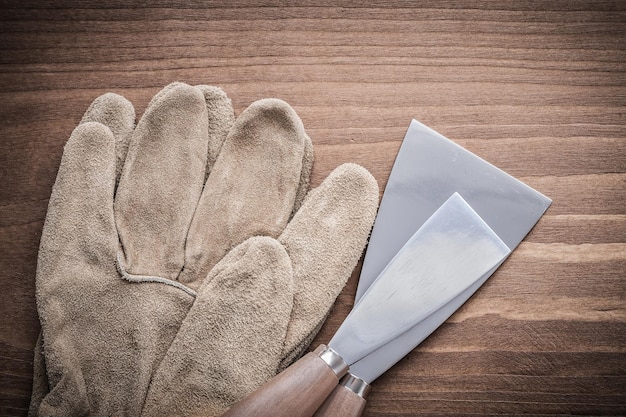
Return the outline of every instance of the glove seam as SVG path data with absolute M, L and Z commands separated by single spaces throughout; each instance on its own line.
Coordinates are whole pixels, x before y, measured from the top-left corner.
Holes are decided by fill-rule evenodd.
M 131 274 L 127 272 L 122 263 L 121 255 L 118 253 L 117 257 L 116 264 L 118 271 L 123 279 L 132 283 L 150 282 L 154 283 L 158 283 L 168 285 L 181 290 L 195 298 L 197 295 L 196 291 L 177 281 L 172 280 L 167 278 L 156 276 Z

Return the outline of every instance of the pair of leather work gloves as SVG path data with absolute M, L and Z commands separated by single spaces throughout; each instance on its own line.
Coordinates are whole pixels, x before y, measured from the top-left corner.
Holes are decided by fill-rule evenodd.
M 134 106 L 120 95 L 105 94 L 94 101 L 66 144 L 49 205 L 41 241 L 36 279 L 37 304 L 42 330 L 35 354 L 35 374 L 30 415 L 61 416 L 95 415 L 102 416 L 216 416 L 298 358 L 307 349 L 363 252 L 378 205 L 377 181 L 362 167 L 347 163 L 334 170 L 319 187 L 307 191 L 313 159 L 312 144 L 294 110 L 285 102 L 273 98 L 254 102 L 236 120 L 230 100 L 220 88 L 173 83 L 162 90 L 151 101 L 136 127 Z

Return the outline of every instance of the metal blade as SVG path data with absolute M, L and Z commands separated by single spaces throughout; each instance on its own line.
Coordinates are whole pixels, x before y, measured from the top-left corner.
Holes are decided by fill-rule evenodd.
M 399 151 L 386 186 L 364 260 L 356 295 L 357 302 L 387 264 L 410 237 L 450 195 L 457 191 L 479 215 L 511 249 L 515 248 L 532 228 L 552 202 L 548 198 L 414 119 L 410 125 Z
M 348 364 L 352 364 L 408 330 L 447 304 L 508 255 L 511 251 L 504 243 L 459 195 L 455 193 L 427 220 L 388 264 L 348 316 L 329 344 Z
M 457 296 L 410 329 L 396 338 L 372 352 L 358 361 L 350 365 L 350 373 L 370 384 L 406 355 L 430 335 L 473 295 L 473 293 L 479 289 L 494 271 L 499 267 L 502 262 L 498 262 L 490 271 L 483 275 L 474 283 L 463 291 Z
M 550 199 L 417 121 L 413 120 L 407 132 L 391 172 L 369 243 L 360 278 L 356 299 L 360 299 L 380 272 L 413 232 L 421 226 L 444 198 L 454 192 L 459 192 L 486 222 L 512 250 L 516 248 L 551 204 Z M 369 383 L 377 378 L 413 349 L 434 331 L 468 299 L 498 268 L 499 264 L 484 274 L 472 285 L 448 303 L 406 332 L 352 365 L 349 372 Z

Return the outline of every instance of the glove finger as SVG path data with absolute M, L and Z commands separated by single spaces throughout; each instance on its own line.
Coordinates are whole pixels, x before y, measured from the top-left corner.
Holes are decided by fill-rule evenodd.
M 48 268 L 54 268 L 63 254 L 75 258 L 80 253 L 92 262 L 99 261 L 109 263 L 114 259 L 117 248 L 117 236 L 113 215 L 113 201 L 115 182 L 115 140 L 111 131 L 100 123 L 89 122 L 81 124 L 76 128 L 65 146 L 60 166 L 50 199 L 42 236 L 37 276 L 56 276 L 60 274 L 46 274 L 39 271 Z
M 127 272 L 135 275 L 158 276 L 174 280 L 183 266 L 185 237 L 203 187 L 206 165 L 208 133 L 207 112 L 204 96 L 200 90 L 182 83 L 177 83 L 168 87 L 153 100 L 133 132 L 115 200 L 116 220 L 125 258 L 124 267 Z
M 84 115 L 80 123 L 97 122 L 102 124 L 110 129 L 115 139 L 116 161 L 116 179 L 119 179 L 126 155 L 130 136 L 134 128 L 135 120 L 135 111 L 133 106 L 128 100 L 121 96 L 113 93 L 107 93 L 95 99 L 90 106 Z
M 86 122 L 78 125 L 65 146 L 60 166 L 50 199 L 46 218 L 42 234 L 36 276 L 37 304 L 47 350 L 46 363 L 50 378 L 51 392 L 35 392 L 33 399 L 41 415 L 50 415 L 62 412 L 73 415 L 83 415 L 90 411 L 81 372 L 73 368 L 67 372 L 66 364 L 71 363 L 65 355 L 73 349 L 67 345 L 69 329 L 64 324 L 72 321 L 73 317 L 68 317 L 64 301 L 75 306 L 83 292 L 95 291 L 88 286 L 96 281 L 105 284 L 107 268 L 113 277 L 115 270 L 114 263 L 118 242 L 113 213 L 113 203 L 115 184 L 115 140 L 111 131 L 104 125 L 94 122 Z
M 277 237 L 285 227 L 292 212 L 303 175 L 303 163 L 307 138 L 301 121 L 293 109 L 285 102 L 275 99 L 264 99 L 256 102 L 249 106 L 236 121 L 222 148 L 206 184 L 190 229 L 186 249 L 185 269 L 178 280 L 193 288 L 197 288 L 213 266 L 231 249 L 251 236 L 264 236 Z
M 376 181 L 367 170 L 355 164 L 344 164 L 334 170 L 319 187 L 310 192 L 301 207 L 278 240 L 283 244 L 291 260 L 294 273 L 294 305 L 285 342 L 282 366 L 286 366 L 300 355 L 312 340 L 356 265 L 366 244 L 376 213 L 378 201 L 378 187 Z
M 299 184 L 296 193 L 294 206 L 290 217 L 293 217 L 302 204 L 309 189 L 310 179 L 314 158 L 313 146 L 311 140 L 308 136 L 305 136 L 301 175 Z
M 227 136 L 235 121 L 234 112 L 231 101 L 223 90 L 218 87 L 203 85 L 196 86 L 204 95 L 207 108 L 208 118 L 208 136 L 207 159 L 207 165 L 205 177 L 205 182 L 208 177 L 214 165 L 223 143 Z
M 143 416 L 180 415 L 217 416 L 276 373 L 290 312 L 292 308 L 292 273 L 290 261 L 282 246 L 274 239 L 266 237 L 253 237 L 237 247 L 221 260 L 211 272 L 211 277 L 200 288 L 194 303 L 182 324 L 176 337 L 156 372 L 149 389 Z
M 208 125 L 207 167 L 206 168 L 205 181 L 211 171 L 223 143 L 235 120 L 234 111 L 231 100 L 221 88 L 207 85 L 197 85 L 195 86 L 204 96 L 207 109 Z M 180 82 L 173 82 L 165 87 L 153 97 L 148 107 L 152 105 L 173 88 L 186 85 Z

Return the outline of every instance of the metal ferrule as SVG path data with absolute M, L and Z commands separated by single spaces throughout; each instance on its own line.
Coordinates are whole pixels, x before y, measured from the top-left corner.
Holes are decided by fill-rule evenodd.
M 349 368 L 348 364 L 346 363 L 340 355 L 331 348 L 326 346 L 324 350 L 319 353 L 319 357 L 326 363 L 337 376 L 339 378 L 346 374 Z
M 349 373 L 343 377 L 340 383 L 342 385 L 362 398 L 366 398 L 367 395 L 372 387 L 368 383 L 361 379 Z

